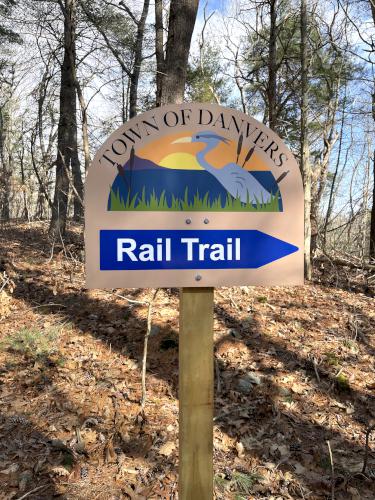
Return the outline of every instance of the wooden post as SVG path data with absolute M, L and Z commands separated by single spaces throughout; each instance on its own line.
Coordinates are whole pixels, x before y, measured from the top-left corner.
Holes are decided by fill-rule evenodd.
M 214 380 L 213 343 L 213 288 L 185 288 L 181 290 L 180 301 L 179 363 L 179 500 L 212 500 L 213 496 L 213 384 Z

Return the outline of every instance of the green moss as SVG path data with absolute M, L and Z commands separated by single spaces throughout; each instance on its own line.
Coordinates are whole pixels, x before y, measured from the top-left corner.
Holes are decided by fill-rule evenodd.
M 340 360 L 334 352 L 330 351 L 325 354 L 325 359 L 328 364 L 332 366 L 337 366 L 340 364 Z
M 345 392 L 350 390 L 350 385 L 349 380 L 347 377 L 347 376 L 342 373 L 336 376 L 336 382 L 337 388 L 341 391 Z

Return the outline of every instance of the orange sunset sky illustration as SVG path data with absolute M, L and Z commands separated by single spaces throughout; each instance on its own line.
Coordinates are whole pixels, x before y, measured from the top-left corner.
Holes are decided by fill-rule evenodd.
M 206 147 L 204 143 L 182 143 L 172 144 L 175 140 L 193 135 L 193 131 L 185 131 L 184 133 L 172 134 L 157 139 L 141 149 L 136 150 L 137 156 L 151 161 L 160 166 L 167 168 L 189 170 L 203 170 L 197 161 L 196 154 Z M 229 144 L 219 143 L 216 148 L 206 155 L 206 159 L 210 162 L 212 166 L 219 169 L 230 163 L 235 162 L 237 157 L 237 142 L 230 140 Z M 244 168 L 245 170 L 269 171 L 268 166 L 255 151 L 254 153 Z M 242 151 L 238 163 L 241 166 L 249 149 L 250 145 L 243 144 Z

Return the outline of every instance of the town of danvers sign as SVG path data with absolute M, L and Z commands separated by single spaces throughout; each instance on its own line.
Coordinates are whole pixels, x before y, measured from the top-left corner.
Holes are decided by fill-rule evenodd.
M 87 286 L 91 288 L 247 285 L 303 284 L 303 189 L 299 169 L 291 153 L 278 136 L 262 124 L 240 112 L 214 105 L 185 103 L 154 109 L 134 118 L 114 132 L 98 151 L 88 173 L 85 190 L 85 226 Z

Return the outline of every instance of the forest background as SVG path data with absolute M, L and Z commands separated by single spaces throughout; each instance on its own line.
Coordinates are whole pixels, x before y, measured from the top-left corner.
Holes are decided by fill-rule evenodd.
M 298 2 L 281 0 L 185 2 L 175 8 L 167 2 L 55 1 L 31 1 L 19 3 L 12 0 L 2 0 L 0 8 L 0 215 L 2 223 L 10 219 L 51 220 L 50 235 L 64 234 L 67 217 L 81 221 L 84 178 L 93 154 L 109 134 L 134 115 L 164 102 L 180 100 L 217 103 L 239 109 L 265 123 L 285 140 L 299 162 L 305 186 L 305 214 L 306 274 L 311 277 L 310 257 L 346 258 L 355 263 L 367 263 L 375 257 L 374 152 L 375 91 L 374 86 L 374 32 L 375 12 L 372 0 Z M 189 53 L 188 62 L 177 77 L 187 81 L 184 91 L 170 96 L 172 70 L 178 66 L 173 53 L 174 29 L 182 33 L 178 43 L 183 61 Z M 180 22 L 183 8 L 187 22 Z

